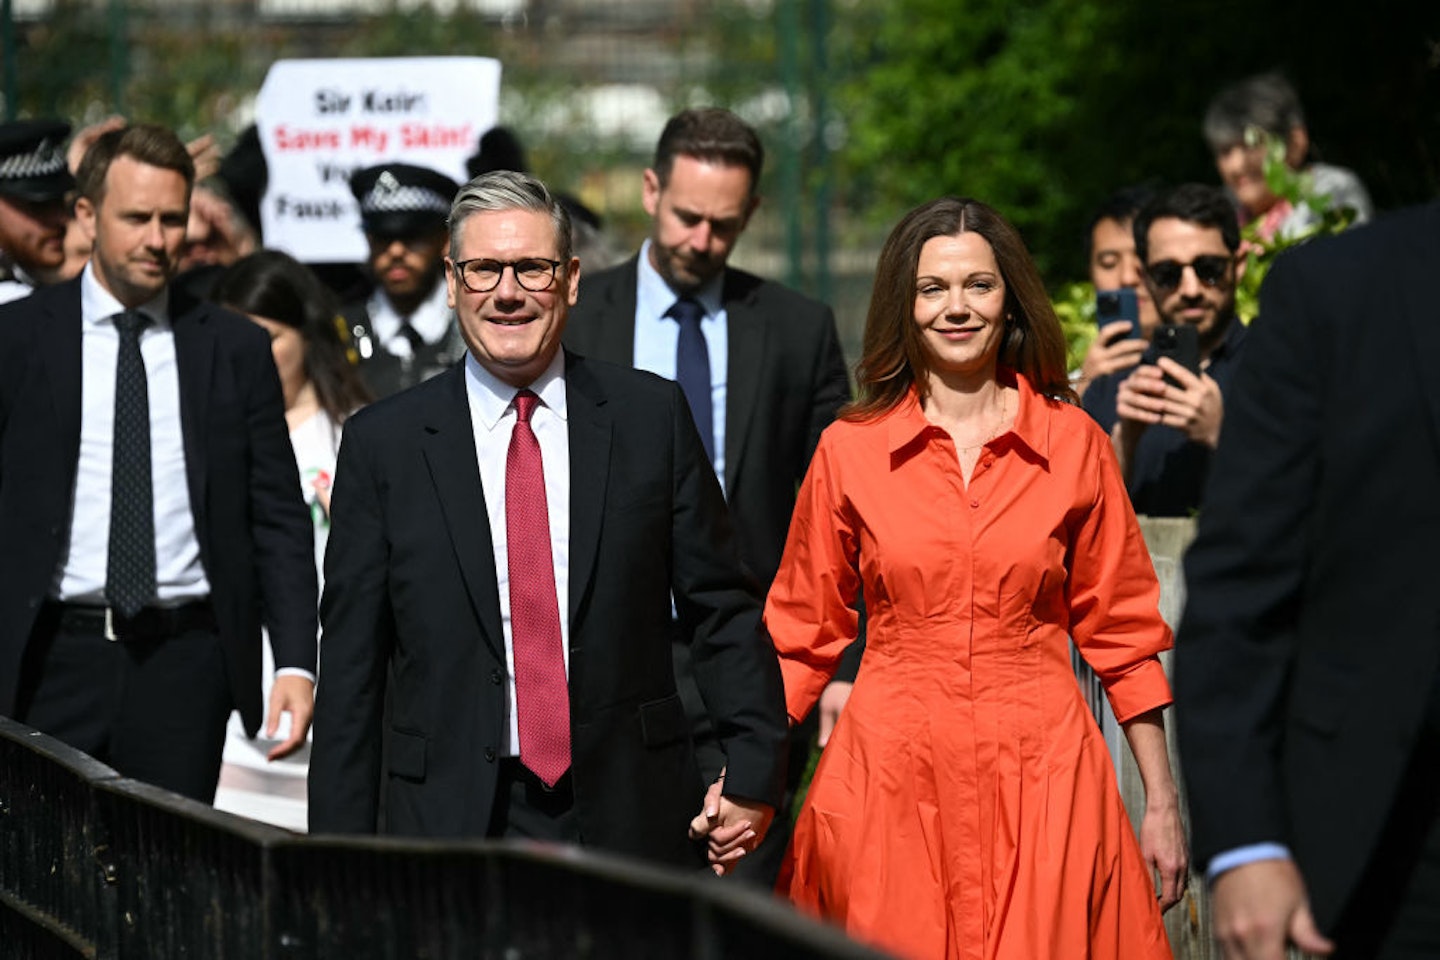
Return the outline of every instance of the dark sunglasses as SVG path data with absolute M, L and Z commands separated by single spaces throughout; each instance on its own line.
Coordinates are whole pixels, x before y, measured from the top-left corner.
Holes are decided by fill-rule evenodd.
M 1184 271 L 1187 267 L 1193 268 L 1197 279 L 1203 286 L 1214 287 L 1220 284 L 1225 278 L 1231 263 L 1230 257 L 1215 255 L 1198 256 L 1189 263 L 1183 264 L 1173 260 L 1160 261 L 1146 266 L 1146 273 L 1157 290 L 1173 291 L 1181 284 Z

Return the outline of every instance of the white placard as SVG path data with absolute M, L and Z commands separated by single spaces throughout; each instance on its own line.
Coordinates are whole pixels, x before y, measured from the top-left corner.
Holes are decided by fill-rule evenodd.
M 309 262 L 360 262 L 367 256 L 357 204 L 347 185 L 353 171 L 385 161 L 401 161 L 435 169 L 463 183 L 466 179 L 465 160 L 476 151 L 479 135 L 498 122 L 500 62 L 478 57 L 404 58 L 281 60 L 272 65 L 256 100 L 256 122 L 268 169 L 268 185 L 260 213 L 265 243 Z

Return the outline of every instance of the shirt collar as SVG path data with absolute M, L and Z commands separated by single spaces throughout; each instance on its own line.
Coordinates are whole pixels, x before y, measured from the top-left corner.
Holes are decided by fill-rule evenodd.
M 83 267 L 80 281 L 81 315 L 84 322 L 94 325 L 111 322 L 114 316 L 128 309 L 109 291 L 102 286 L 94 273 L 93 260 Z M 157 328 L 169 326 L 168 285 L 155 298 L 140 305 L 136 309 L 150 317 Z
M 652 264 L 649 256 L 653 241 L 647 238 L 642 245 L 638 257 L 637 300 L 637 316 L 662 318 L 681 296 L 672 289 Z M 723 306 L 722 297 L 724 271 L 689 296 L 701 304 L 708 318 L 719 316 Z
M 1004 385 L 1017 387 L 1019 400 L 1012 428 L 995 439 L 1004 443 L 1009 438 L 1028 448 L 1042 460 L 1049 459 L 1051 419 L 1050 400 L 1035 392 L 1027 378 L 1017 372 L 1001 367 L 996 378 Z M 920 405 L 917 389 L 913 384 L 900 402 L 888 415 L 888 449 L 893 458 L 926 437 L 944 433 L 926 419 Z
M 501 380 L 479 363 L 472 353 L 467 352 L 465 362 L 467 392 L 473 414 L 487 431 L 493 431 L 513 405 L 514 398 L 520 389 Z M 549 366 L 527 387 L 539 396 L 543 404 L 563 421 L 569 417 L 564 375 L 564 350 L 557 350 Z
M 410 324 L 427 344 L 438 343 L 450 329 L 452 313 L 447 303 L 448 295 L 446 282 L 442 276 L 430 293 L 408 318 L 401 317 L 391 303 L 383 288 L 377 287 L 366 304 L 373 330 L 382 341 L 387 341 L 397 334 L 402 324 L 408 320 Z

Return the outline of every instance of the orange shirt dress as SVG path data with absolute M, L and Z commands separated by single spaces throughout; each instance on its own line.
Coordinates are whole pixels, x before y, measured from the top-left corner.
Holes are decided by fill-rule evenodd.
M 1171 702 L 1158 654 L 1172 643 L 1158 610 L 1159 586 L 1107 438 L 1082 409 L 1039 396 L 1021 375 L 1000 371 L 1020 392 L 1014 427 L 987 443 L 966 486 L 951 437 L 926 421 L 914 393 L 876 421 L 835 423 L 824 433 L 803 486 L 764 617 L 782 663 L 788 713 L 797 722 L 813 707 L 857 629 L 855 604 L 863 586 L 868 644 L 851 697 L 820 760 L 781 874 L 780 887 L 801 910 L 836 921 L 857 939 L 914 959 L 1170 958 L 1152 879 L 1123 806 L 1106 744 L 1083 699 L 1070 662 L 1069 637 L 1100 677 L 1119 721 Z

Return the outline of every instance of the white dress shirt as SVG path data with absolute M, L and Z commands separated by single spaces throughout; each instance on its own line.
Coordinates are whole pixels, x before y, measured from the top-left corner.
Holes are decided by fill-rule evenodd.
M 125 309 L 95 278 L 92 265 L 86 264 L 80 280 L 82 344 L 80 448 L 68 545 L 56 574 L 52 592 L 59 601 L 105 605 L 110 517 L 116 365 L 120 340 L 113 318 Z M 209 596 L 211 590 L 202 565 L 189 494 L 180 409 L 180 390 L 173 329 L 168 312 L 168 295 L 165 291 L 138 309 L 153 320 L 140 334 L 140 347 L 146 370 L 151 440 L 151 461 L 154 508 L 157 602 L 163 607 Z
M 649 258 L 651 240 L 646 240 L 639 253 L 633 367 L 651 372 L 673 381 L 677 378 L 676 356 L 680 325 L 665 313 L 680 299 L 654 268 Z M 728 316 L 722 301 L 723 272 L 691 297 L 703 307 L 706 316 L 701 320 L 701 330 L 706 342 L 710 367 L 714 461 L 713 466 L 723 491 L 725 483 L 725 451 L 728 350 Z
M 467 396 L 493 549 L 505 650 L 507 679 L 506 719 L 509 730 L 508 754 L 520 755 L 518 725 L 515 709 L 514 659 L 509 590 L 506 506 L 506 472 L 509 444 L 517 416 L 513 400 L 519 389 L 498 380 L 467 353 L 465 361 Z M 563 351 L 558 351 L 548 368 L 528 387 L 541 398 L 532 414 L 531 424 L 541 450 L 564 663 L 568 677 L 569 655 L 568 588 L 570 469 Z
M 443 275 L 429 296 L 407 317 L 403 317 L 395 310 L 383 288 L 377 288 L 367 301 L 367 311 L 375 338 L 385 351 L 401 359 L 411 357 L 413 353 L 410 341 L 400 334 L 401 327 L 407 321 L 427 344 L 436 344 L 444 338 L 451 328 L 453 316 L 447 302 L 447 287 Z

